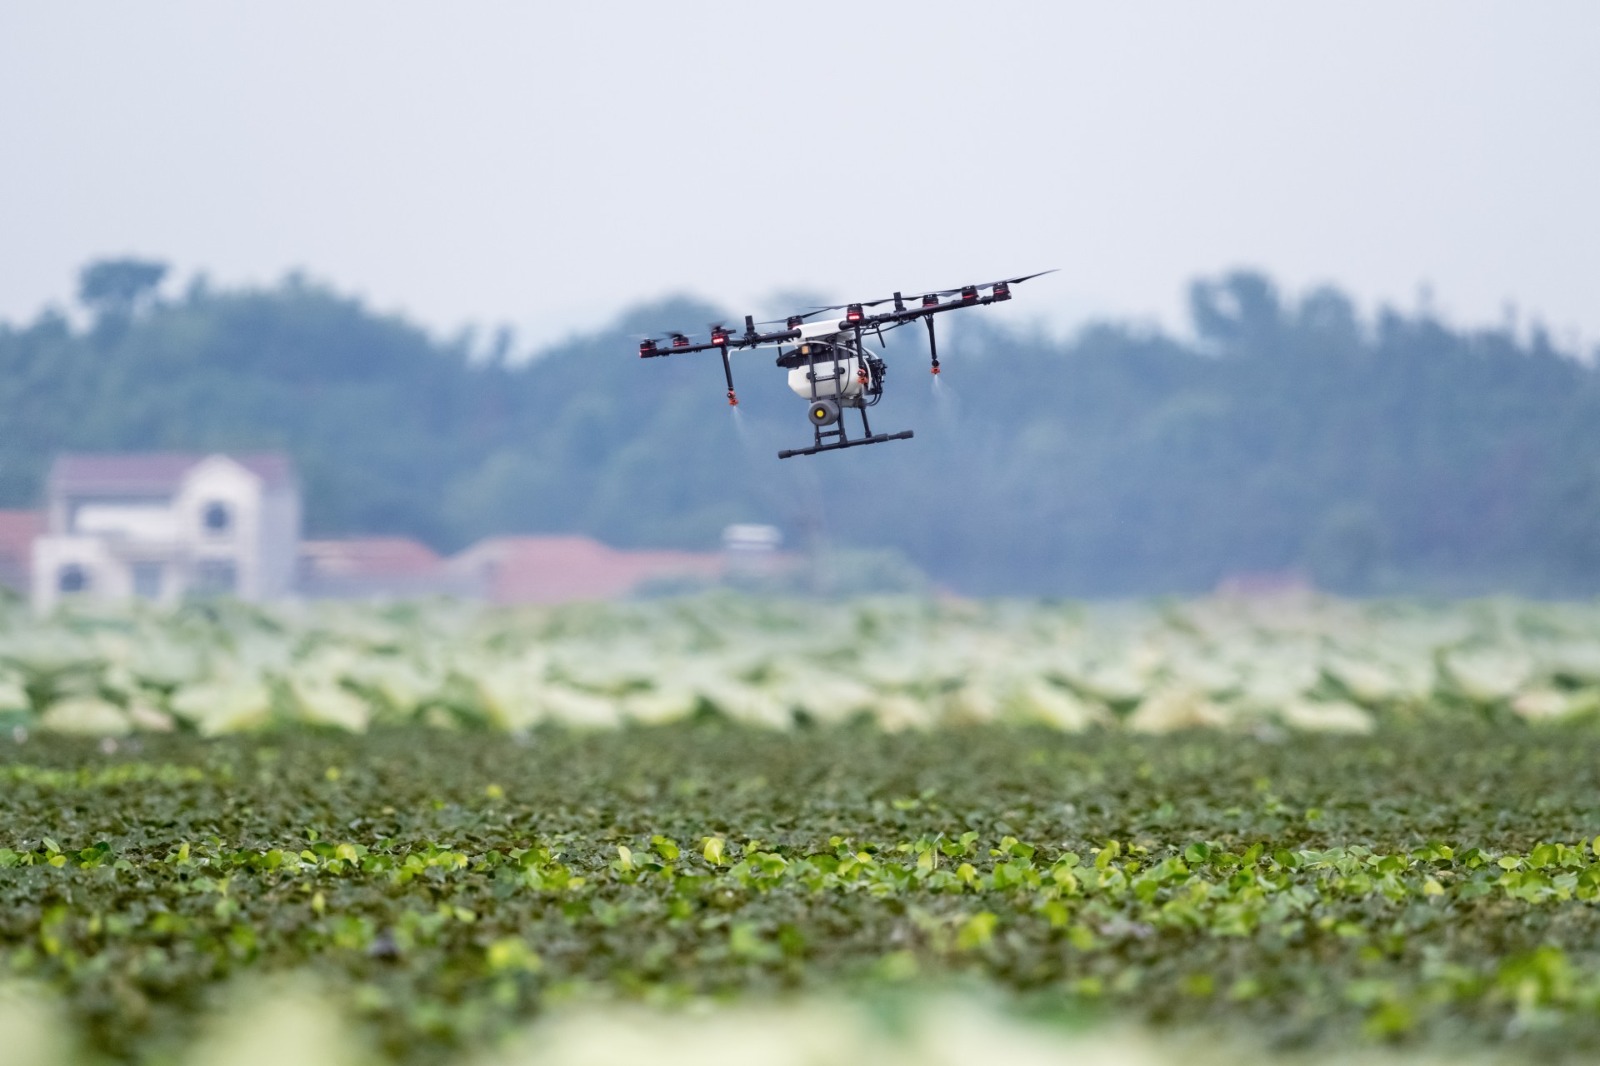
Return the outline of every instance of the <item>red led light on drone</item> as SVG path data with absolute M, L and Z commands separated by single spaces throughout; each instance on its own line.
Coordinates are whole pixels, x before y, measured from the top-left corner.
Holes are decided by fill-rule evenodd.
M 862 305 L 858 304 L 852 304 L 847 307 L 846 320 L 852 322 L 858 322 L 863 319 L 864 313 Z

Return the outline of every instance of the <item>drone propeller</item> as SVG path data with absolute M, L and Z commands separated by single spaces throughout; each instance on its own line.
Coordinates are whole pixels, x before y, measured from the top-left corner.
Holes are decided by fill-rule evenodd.
M 844 310 L 850 307 L 871 307 L 890 301 L 893 297 L 872 301 L 853 301 L 848 303 L 815 308 L 810 314 L 817 314 L 829 311 Z
M 852 302 L 844 304 L 816 308 L 802 317 L 810 317 L 814 315 L 833 311 L 844 310 L 847 323 L 859 323 L 866 317 L 864 309 L 892 301 L 898 298 L 898 293 L 896 297 L 890 297 L 868 302 Z
M 964 295 L 975 290 L 988 288 L 1007 287 L 1050 273 L 1056 272 L 1058 268 L 1051 269 L 1021 276 L 975 285 L 971 285 L 937 291 L 928 295 L 942 297 L 960 294 Z
M 809 311 L 788 316 L 782 319 L 767 320 L 755 324 L 759 325 L 789 325 L 789 328 L 794 328 L 794 323 L 804 321 L 826 311 L 839 309 L 845 305 L 839 305 L 835 307 L 817 308 Z
M 1018 284 L 1024 281 L 1051 273 L 1058 272 L 1059 268 L 1053 268 L 1033 273 L 1027 275 L 1006 279 L 995 284 Z
M 668 336 L 656 336 L 645 334 L 633 334 L 638 341 L 638 348 L 641 358 L 647 358 L 663 354 L 660 349 L 661 342 L 667 341 Z
M 1010 299 L 1010 286 L 1050 273 L 1053 269 L 991 282 L 948 289 L 924 292 L 917 299 L 923 308 L 935 308 L 943 297 L 959 295 L 965 300 L 979 299 L 980 290 L 990 289 L 996 301 Z M 862 301 L 815 308 L 804 317 L 831 311 L 872 308 L 893 303 L 897 312 L 904 311 L 909 303 L 901 292 L 891 296 L 868 301 Z
M 781 319 L 767 320 L 756 324 L 761 325 L 781 324 L 792 319 L 807 320 L 823 313 L 849 309 L 853 307 L 871 308 L 893 303 L 898 311 L 914 300 L 920 299 L 926 306 L 929 299 L 961 294 L 973 290 L 992 289 L 996 286 L 1010 286 L 1056 271 L 1052 269 L 995 281 L 941 290 L 925 291 L 918 297 L 906 298 L 902 292 L 868 301 L 852 301 L 847 303 L 813 307 L 804 312 Z

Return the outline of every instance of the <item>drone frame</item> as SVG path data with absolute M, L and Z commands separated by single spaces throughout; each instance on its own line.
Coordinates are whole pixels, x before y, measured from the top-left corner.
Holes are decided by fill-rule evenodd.
M 808 354 L 813 408 L 822 397 L 818 396 L 815 369 L 819 363 L 833 362 L 836 378 L 842 371 L 840 349 L 861 360 L 868 358 L 862 342 L 865 335 L 877 335 L 881 346 L 883 333 L 922 319 L 927 325 L 932 375 L 941 374 L 934 321 L 934 315 L 962 308 L 985 305 L 1011 300 L 1011 286 L 1052 271 L 1048 270 L 1000 281 L 922 294 L 917 306 L 909 306 L 901 291 L 883 299 L 823 307 L 787 318 L 784 331 L 759 332 L 752 316 L 744 316 L 744 334 L 736 334 L 721 324 L 712 325 L 709 342 L 695 344 L 682 332 L 669 333 L 670 344 L 662 348 L 659 338 L 647 338 L 638 344 L 641 359 L 714 350 L 721 353 L 729 406 L 738 406 L 729 355 L 731 351 L 779 345 L 805 339 L 801 328 L 805 320 L 823 312 L 842 310 L 846 313 L 829 337 L 851 336 L 849 344 L 829 343 L 833 356 L 819 361 L 816 351 Z M 824 423 L 813 420 L 816 440 L 811 448 L 781 450 L 779 459 L 914 437 L 910 430 L 892 434 L 873 434 L 864 404 L 856 405 L 861 412 L 863 437 L 849 438 L 844 428 L 843 403 L 836 420 Z M 870 314 L 868 309 L 892 302 L 892 310 Z M 881 377 L 875 395 L 881 396 Z M 824 425 L 837 425 L 837 429 L 824 429 Z

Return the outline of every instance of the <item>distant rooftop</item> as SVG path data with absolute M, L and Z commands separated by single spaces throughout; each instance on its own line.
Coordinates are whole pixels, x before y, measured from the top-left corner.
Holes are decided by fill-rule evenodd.
M 30 564 L 33 540 L 45 530 L 44 513 L 35 511 L 0 510 L 0 584 L 20 592 L 26 592 L 30 585 Z
M 396 536 L 369 536 L 338 539 L 305 541 L 299 545 L 298 591 L 309 598 L 394 599 L 445 595 L 469 597 L 478 593 L 473 578 L 447 569 L 442 558 L 428 546 L 411 538 Z
M 244 454 L 153 452 L 149 453 L 93 453 L 63 454 L 55 459 L 49 475 L 49 485 L 54 492 L 129 495 L 170 495 L 176 491 L 189 471 L 214 455 L 221 455 L 251 471 L 270 489 L 294 485 L 293 467 L 287 456 L 280 453 L 248 453 Z
M 319 576 L 347 578 L 412 577 L 431 575 L 439 571 L 443 564 L 441 557 L 425 544 L 410 538 L 397 536 L 383 536 L 305 541 L 299 546 L 302 570 Z
M 508 536 L 487 538 L 451 559 L 450 567 L 481 580 L 482 594 L 492 602 L 548 604 L 617 598 L 634 592 L 649 582 L 678 579 L 714 580 L 722 574 L 726 563 L 719 555 L 674 551 L 628 551 L 615 549 L 585 536 Z

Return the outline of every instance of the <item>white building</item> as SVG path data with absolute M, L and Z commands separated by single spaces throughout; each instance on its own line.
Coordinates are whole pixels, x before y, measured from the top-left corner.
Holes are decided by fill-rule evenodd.
M 48 479 L 45 533 L 34 541 L 31 562 L 33 604 L 40 611 L 49 611 L 66 596 L 110 600 L 135 597 L 166 604 L 191 596 L 230 596 L 253 602 L 288 596 L 294 584 L 301 520 L 299 488 L 290 461 L 278 454 L 228 456 L 152 453 L 115 455 L 63 455 L 54 462 Z

